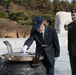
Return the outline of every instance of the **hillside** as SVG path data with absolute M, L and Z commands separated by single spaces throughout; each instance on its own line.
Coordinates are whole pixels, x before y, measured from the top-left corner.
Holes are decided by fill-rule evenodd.
M 0 38 L 23 38 L 28 37 L 29 34 L 31 29 L 31 25 L 20 25 L 14 21 L 12 21 L 8 19 L 0 18 Z
M 24 38 L 29 36 L 31 28 L 32 20 L 33 17 L 38 15 L 42 17 L 45 15 L 47 15 L 49 13 L 48 17 L 49 15 L 52 19 L 53 17 L 53 15 L 49 14 L 53 12 L 54 11 L 49 9 L 52 9 L 52 5 L 50 1 L 50 0 L 45 1 L 47 0 L 29 0 L 31 1 L 27 0 L 1 0 L 0 3 L 0 38 Z M 54 22 L 53 20 L 52 22 Z

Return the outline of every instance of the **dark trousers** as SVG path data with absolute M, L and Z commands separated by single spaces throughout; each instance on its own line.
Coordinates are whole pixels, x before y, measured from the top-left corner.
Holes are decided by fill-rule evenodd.
M 44 58 L 42 61 L 43 65 L 45 66 L 47 75 L 54 75 L 54 65 L 51 65 L 45 53 Z
M 70 55 L 69 55 L 71 68 L 72 74 L 72 75 L 76 75 L 76 56 Z

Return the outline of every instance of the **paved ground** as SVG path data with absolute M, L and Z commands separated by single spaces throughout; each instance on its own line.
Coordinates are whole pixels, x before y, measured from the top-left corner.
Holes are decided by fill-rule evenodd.
M 61 48 L 60 56 L 61 57 L 57 58 L 57 60 L 55 64 L 55 75 L 71 75 L 71 71 L 70 66 L 68 53 L 67 48 Z
M 71 73 L 70 66 L 68 53 L 67 48 L 61 48 L 60 57 L 57 58 L 55 65 L 55 75 L 71 75 Z M 0 50 L 0 54 L 3 54 L 7 52 L 7 49 L 6 51 L 4 50 Z

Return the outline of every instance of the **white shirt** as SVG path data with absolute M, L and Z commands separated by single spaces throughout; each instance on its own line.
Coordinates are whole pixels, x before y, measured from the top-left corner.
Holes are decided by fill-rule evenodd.
M 42 32 L 39 33 L 42 33 L 43 39 L 44 41 L 44 37 L 45 27 L 44 25 Z

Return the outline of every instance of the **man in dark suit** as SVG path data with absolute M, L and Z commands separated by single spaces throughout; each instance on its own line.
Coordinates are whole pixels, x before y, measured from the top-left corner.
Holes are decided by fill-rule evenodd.
M 47 75 L 54 75 L 54 68 L 55 58 L 58 57 L 59 57 L 60 51 L 59 43 L 56 31 L 54 27 L 50 26 L 45 26 L 42 20 L 42 18 L 37 16 L 38 17 L 34 17 L 33 22 L 33 27 L 32 28 L 30 37 L 26 40 L 23 47 L 21 51 L 24 52 L 26 52 L 27 48 L 28 50 L 29 48 L 35 39 L 36 43 L 36 50 L 38 50 L 40 46 L 41 47 L 42 45 L 46 45 L 46 47 L 45 48 L 41 48 L 40 50 L 41 51 L 41 55 L 45 56 L 44 57 L 44 60 L 43 58 L 42 62 L 44 65 L 46 69 Z M 41 36 L 42 33 L 42 38 Z
M 43 21 L 46 26 L 50 26 L 51 24 L 51 18 L 48 16 L 44 16 L 43 19 Z
M 76 75 L 76 9 L 72 9 L 74 10 L 71 10 L 71 15 L 73 22 L 71 22 L 68 26 L 68 48 L 70 60 L 71 67 L 72 73 L 72 75 Z

